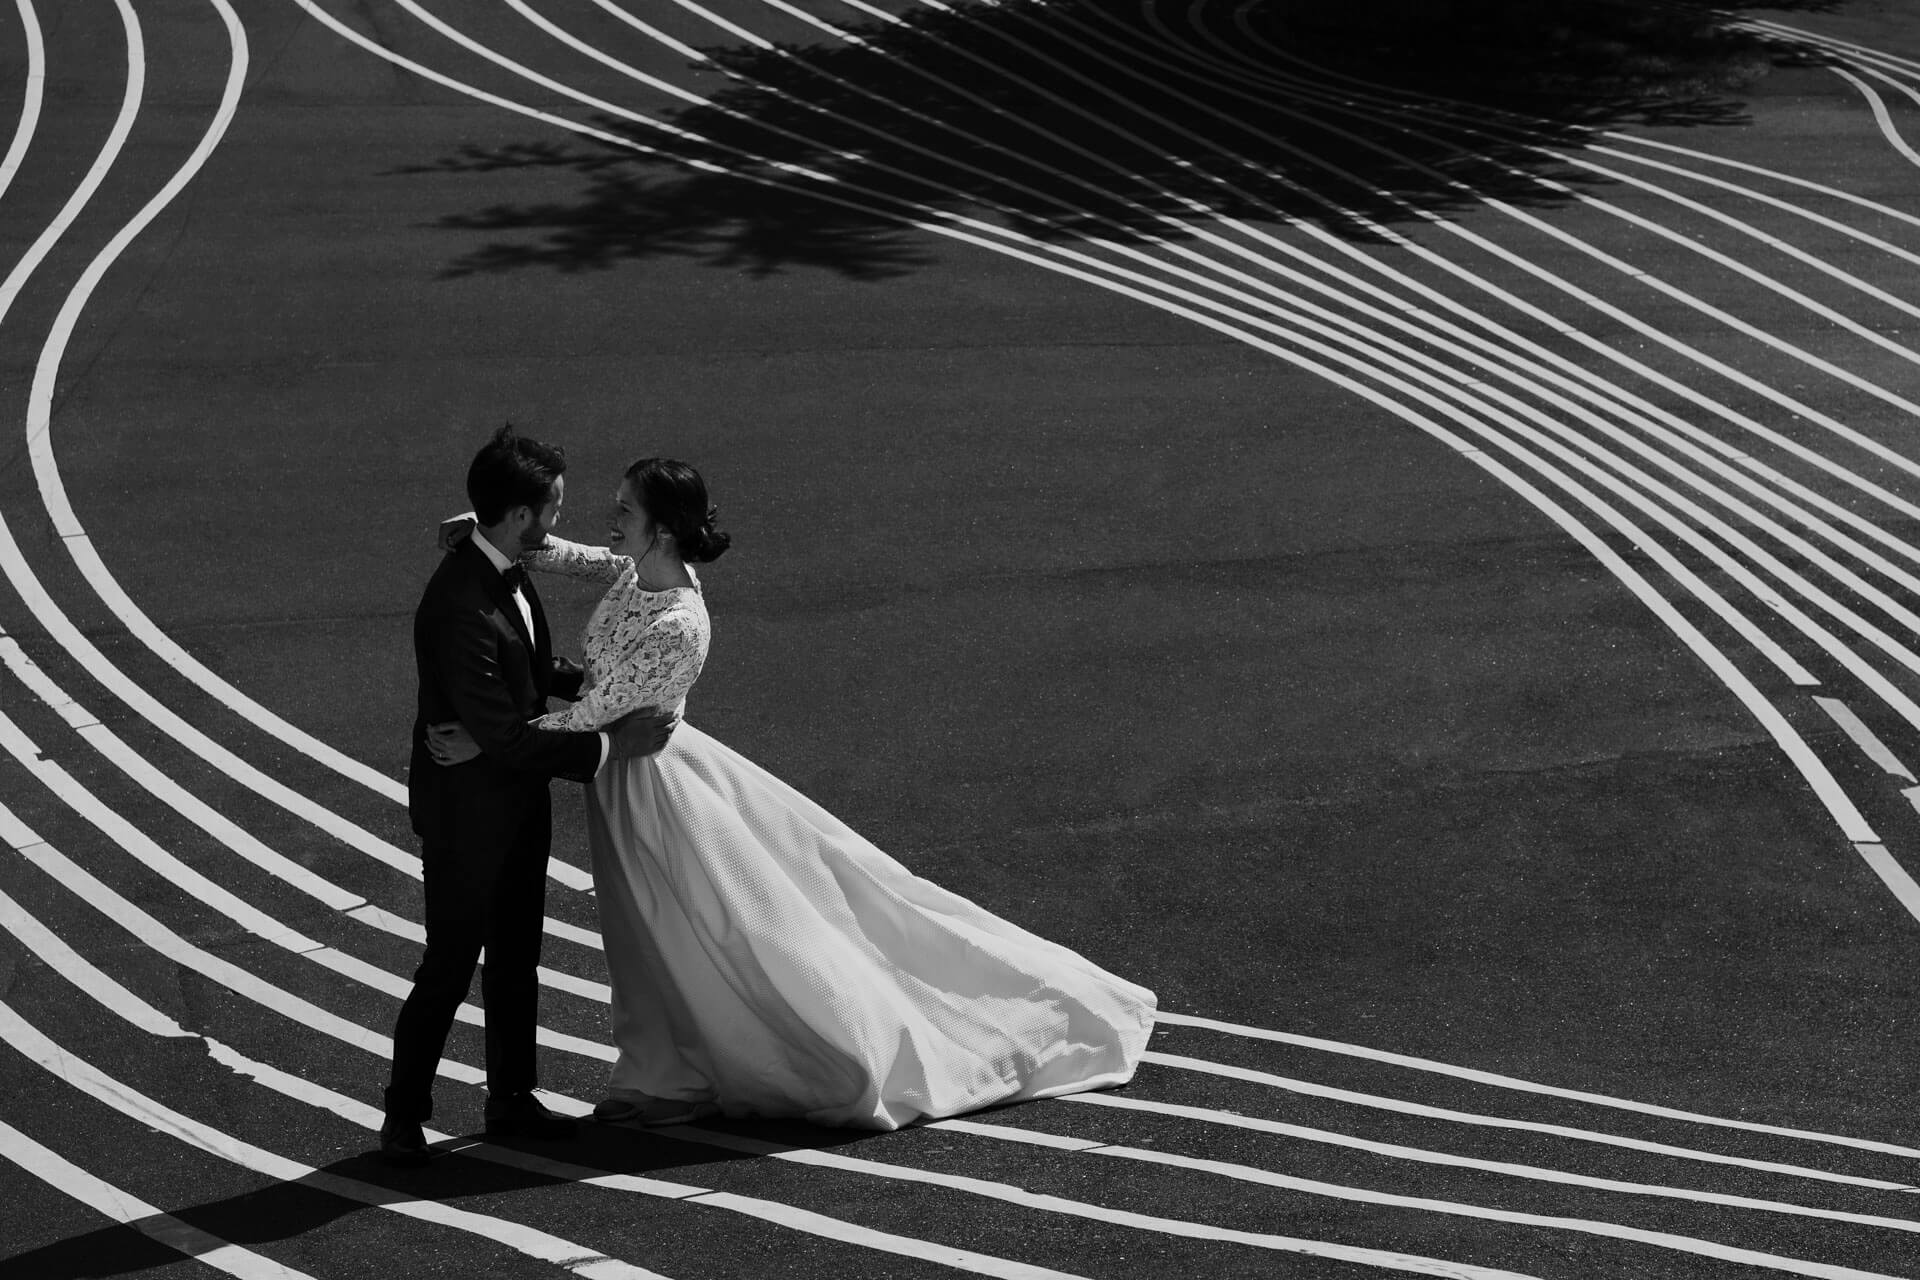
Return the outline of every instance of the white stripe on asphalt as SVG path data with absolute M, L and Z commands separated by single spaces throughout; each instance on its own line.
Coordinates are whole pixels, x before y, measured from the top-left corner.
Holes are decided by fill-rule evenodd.
M 1887 887 L 1910 913 L 1920 919 L 1920 886 L 1892 855 L 1883 844 L 1863 842 L 1855 846 L 1856 850 Z
M 1814 700 L 1874 763 L 1890 774 L 1912 783 L 1920 781 L 1848 706 L 1839 699 L 1815 695 Z
M 1674 1158 L 1888 1192 L 1920 1194 L 1920 1185 L 1839 1173 L 1813 1167 L 1735 1156 L 1698 1148 L 1683 1147 L 1570 1126 L 1462 1111 L 1310 1082 L 1246 1068 L 1159 1053 L 1149 1062 L 1169 1069 L 1202 1072 L 1356 1106 L 1460 1124 L 1540 1134 Z M 1275 1122 L 1217 1109 L 1185 1107 L 1103 1094 L 1069 1096 L 1061 1101 L 1098 1103 L 1147 1110 L 1163 1110 L 1212 1123 L 1262 1129 Z
M 1864 81 L 1841 66 L 1831 66 L 1828 70 L 1853 85 L 1867 101 L 1882 134 L 1892 147 L 1911 164 L 1920 166 L 1920 156 L 1902 137 L 1892 119 L 1880 94 Z M 1868 70 L 1868 73 L 1891 83 L 1898 83 L 1882 72 Z
M 0 1155 L 101 1215 L 128 1226 L 164 1246 L 241 1280 L 314 1280 L 308 1275 L 221 1239 L 163 1211 L 75 1165 L 7 1123 L 0 1121 Z M 7 1242 L 16 1265 L 29 1253 L 17 1240 Z
M 15 0 L 22 27 L 27 59 L 23 82 L 23 98 L 20 118 L 4 158 L 0 158 L 0 196 L 8 189 L 23 163 L 38 126 L 44 99 L 45 73 L 45 56 L 43 35 L 31 0 Z
M 1726 1118 L 1606 1095 L 1546 1085 L 1500 1074 L 1357 1045 L 1189 1015 L 1161 1012 L 1156 1013 L 1156 1023 L 1185 1026 L 1341 1055 L 1360 1058 L 1501 1088 L 1698 1124 L 1832 1144 L 1909 1158 L 1920 1158 L 1920 1149 L 1867 1139 Z M 1265 1073 L 1150 1050 L 1144 1060 L 1290 1088 L 1294 1082 L 1280 1083 L 1278 1077 L 1262 1080 Z
M 1704 651 L 1713 648 L 1662 599 L 1654 610 L 1725 680 L 1731 679 L 1729 686 L 1782 747 L 1791 762 L 1806 777 L 1817 796 L 1851 840 L 1858 842 L 1879 839 L 1830 774 L 1781 717 L 1716 649 L 1709 658 Z M 902 218 L 910 224 L 985 247 L 1093 282 L 1125 296 L 1138 298 L 1167 311 L 1232 334 L 1253 345 L 1320 374 L 1339 385 L 1351 388 L 1362 386 L 1290 351 L 1258 340 L 1219 321 L 1199 315 L 1188 309 L 1067 267 L 948 227 Z M 1358 392 L 1457 449 L 1461 447 L 1456 437 L 1424 417 L 1407 411 L 1404 406 L 1368 390 Z M 1515 475 L 1510 486 L 1549 513 L 1572 533 L 1578 522 Z M 1634 584 L 1639 578 L 1611 551 L 1595 554 L 1638 594 L 1643 594 Z M 551 79 L 529 71 L 496 52 L 486 51 L 487 58 L 548 88 L 557 87 Z M 423 18 L 430 26 L 467 47 L 477 49 L 473 41 L 436 19 Z M 1468 449 L 1462 452 L 1503 479 L 1511 472 Z M 1582 527 L 1574 534 L 1585 545 L 1603 545 Z M 1375 374 L 1379 380 L 1405 393 L 1404 385 L 1394 379 Z M 560 88 L 574 98 L 598 104 L 601 100 Z M 1321 344 L 1297 340 L 1312 351 L 1326 352 Z M 1414 399 L 1431 404 L 1431 398 L 1416 392 L 1410 393 Z M 621 112 L 625 116 L 648 122 L 633 112 Z M 1331 358 L 1351 364 L 1343 355 L 1335 353 Z M 408 0 L 399 0 L 410 11 L 417 11 Z M 1005 234 L 1000 228 L 986 227 L 989 232 Z M 1461 415 L 1443 409 L 1453 418 Z M 295 0 L 305 5 L 311 0 Z
M 654 1132 L 692 1143 L 809 1166 L 863 1174 L 897 1182 L 937 1186 L 1027 1208 L 1185 1238 L 1231 1243 L 1268 1250 L 1349 1261 L 1392 1270 L 1464 1280 L 1522 1280 L 1517 1273 L 1452 1261 L 1215 1226 L 1116 1209 L 1029 1191 L 1007 1183 L 940 1173 L 878 1161 L 841 1156 L 812 1149 L 787 1147 L 746 1137 L 683 1126 L 663 1126 Z M 1012 1129 L 1017 1141 L 1057 1148 L 1047 1135 Z
M 1675 1233 L 1646 1230 L 1597 1220 L 1528 1213 L 1348 1187 L 1223 1161 L 1188 1157 L 1161 1151 L 1115 1145 L 1099 1144 L 1075 1148 L 1075 1153 L 1129 1159 L 1313 1195 L 1373 1205 L 1445 1214 L 1487 1221 L 1581 1233 L 1825 1280 L 1907 1280 L 1901 1277 L 1737 1247 Z M 1028 1131 L 964 1121 L 952 1126 L 961 1131 L 1005 1141 L 1021 1141 L 1030 1136 L 1050 1147 L 1057 1147 L 1056 1135 L 1028 1135 Z
M 483 1215 L 308 1166 L 258 1147 L 168 1108 L 61 1048 L 5 1004 L 0 1004 L 0 1037 L 29 1060 L 94 1099 L 171 1138 L 284 1183 L 298 1183 L 340 1197 L 485 1237 L 526 1256 L 548 1262 L 591 1280 L 665 1280 L 656 1273 L 606 1256 L 595 1250 L 529 1226 Z
M 515 1164 L 558 1178 L 730 1208 L 839 1239 L 997 1276 L 1024 1277 L 1057 1276 L 1054 1272 L 883 1233 L 840 1231 L 848 1225 L 783 1207 L 774 1215 L 754 1209 L 766 1203 L 712 1195 L 700 1188 L 617 1175 L 487 1147 L 471 1147 L 467 1153 Z M 168 957 L 225 984 L 221 964 L 168 931 L 135 908 L 77 869 L 41 841 L 27 853 L 43 866 L 58 865 L 61 882 Z M 1262 1235 L 1260 1247 L 1279 1248 L 1464 1280 L 1516 1280 L 1513 1274 L 1384 1252 Z M 379 1127 L 378 1110 L 239 1055 L 209 1039 L 215 1058 L 274 1089 L 325 1107 L 368 1128 Z M 68 979 L 116 1012 L 145 1003 L 62 944 L 40 955 Z M 1126 1214 L 1049 1196 L 1042 1208 L 1176 1235 L 1241 1242 L 1245 1233 L 1231 1233 L 1177 1220 Z M 1025 1194 L 1003 1184 L 928 1174 L 910 1179 L 982 1194 L 985 1188 L 999 1189 L 1001 1200 Z M 253 980 L 241 993 L 257 1000 L 263 988 L 278 997 L 262 1003 L 283 1013 L 300 1008 L 299 999 Z M 30 947 L 52 935 L 14 905 L 8 920 L 28 922 L 16 935 Z M 0 829 L 14 839 L 38 840 L 0 806 Z M 684 1140 L 732 1148 L 733 1144 L 698 1130 L 673 1131 Z M 576 1114 L 588 1109 L 580 1100 L 549 1093 L 559 1110 Z M 138 1014 L 143 1026 L 172 1021 L 148 1005 Z M 217 1134 L 226 1147 L 206 1147 L 230 1158 L 236 1140 L 202 1126 L 202 1134 Z M 315 1028 L 338 1036 L 337 1020 L 322 1020 Z M 348 1040 L 365 1049 L 379 1037 L 363 1034 Z M 866 1162 L 840 1162 L 853 1172 L 870 1172 Z M 0 1020 L 0 1038 L 6 1038 L 4 1020 Z
M 305 935 L 255 907 L 180 860 L 91 793 L 56 763 L 41 757 L 37 747 L 5 713 L 0 713 L 0 746 L 69 807 L 144 866 L 194 900 L 228 918 L 246 932 L 294 954 L 307 958 L 404 1001 L 411 984 L 404 978 L 374 966 Z M 542 1027 L 538 1033 L 540 1043 L 610 1062 L 617 1056 L 611 1045 Z M 457 1020 L 476 1026 L 484 1026 L 484 1012 L 464 1000 L 456 1010 Z M 23 850 L 31 859 L 46 856 L 44 841 L 39 850 Z
M 1303 1141 L 1347 1148 L 1386 1158 L 1494 1173 L 1504 1176 L 1631 1195 L 1674 1199 L 1795 1216 L 1809 1217 L 1920 1234 L 1920 1219 L 1865 1214 L 1807 1206 L 1791 1202 L 1707 1191 L 1699 1189 L 1591 1176 L 1528 1163 L 1492 1160 L 1362 1138 L 1330 1130 L 1247 1116 L 1219 1110 L 1148 1101 L 1107 1094 L 1066 1095 L 1061 1101 L 1148 1113 L 1248 1129 Z M 1861 1179 L 1832 1179 L 1896 1192 L 1919 1193 L 1920 1188 Z M 1759 1162 L 1727 1160 L 1742 1167 L 1757 1167 Z M 958 1122 L 941 1121 L 933 1127 L 951 1127 Z M 1690 1159 L 1696 1153 L 1681 1152 Z
M 464 1143 L 439 1132 L 427 1131 L 435 1144 L 473 1157 L 526 1170 L 557 1181 L 582 1183 L 625 1192 L 716 1207 L 831 1240 L 1010 1280 L 1077 1280 L 1065 1273 L 876 1230 L 793 1207 L 659 1179 L 606 1172 L 488 1144 Z M 79 955 L 9 899 L 1 924 L 64 978 L 110 1010 L 152 1034 L 202 1039 L 214 1060 L 268 1088 L 294 1100 L 331 1113 L 370 1131 L 378 1129 L 384 1118 L 376 1108 L 244 1056 L 217 1041 L 191 1034 Z
M 372 903 L 269 847 L 166 776 L 106 727 L 95 714 L 67 694 L 24 650 L 13 637 L 0 633 L 0 662 L 95 749 L 139 785 L 231 851 L 286 884 L 352 919 L 415 943 L 425 943 L 424 927 Z M 540 966 L 538 976 L 542 984 L 589 998 L 606 999 L 607 986 Z M 38 757 L 38 746 L 0 734 L 0 741 Z M 23 761 L 30 770 L 38 767 L 34 760 Z
M 80 869 L 38 837 L 0 806 L 0 829 L 12 840 L 30 843 L 21 852 L 89 904 L 131 931 L 152 949 L 288 1016 L 299 1018 L 307 1003 L 211 956 L 175 934 Z M 1048 1197 L 1038 1207 L 1148 1229 L 1249 1243 L 1268 1239 L 1261 1247 L 1310 1251 L 1312 1243 L 1278 1237 L 1247 1237 L 1245 1232 L 1214 1236 L 1210 1229 L 1163 1219 L 1126 1214 Z M 1026 1194 L 1000 1184 L 919 1172 L 901 1173 L 898 1166 L 857 1161 L 812 1152 L 779 1157 L 851 1171 L 932 1183 L 968 1192 L 1017 1199 Z M 391 1054 L 391 1041 L 330 1015 L 303 1019 L 317 1029 L 373 1052 Z M 673 1129 L 667 1131 L 693 1142 L 739 1149 L 735 1140 L 696 1130 Z M 442 1074 L 461 1076 L 480 1074 L 443 1058 Z M 556 1093 L 553 1098 L 575 1113 L 586 1110 L 585 1104 Z M 301 953 L 322 961 L 320 951 Z M 1454 1274 L 1446 1271 L 1428 1271 L 1424 1274 Z

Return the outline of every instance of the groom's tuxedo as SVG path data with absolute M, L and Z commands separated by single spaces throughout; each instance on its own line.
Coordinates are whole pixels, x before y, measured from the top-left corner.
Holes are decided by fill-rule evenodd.
M 508 584 L 475 535 L 447 554 L 425 588 L 413 625 L 419 688 L 408 789 L 411 821 L 423 845 L 427 944 L 413 989 L 396 1022 L 393 1073 L 386 1099 L 388 1115 L 422 1122 L 432 1114 L 431 1083 L 457 1008 L 465 997 L 482 947 L 488 1089 L 494 1099 L 520 1094 L 534 1087 L 538 963 L 543 929 L 545 880 L 551 830 L 548 782 L 554 776 L 589 782 L 607 750 L 603 734 L 552 731 L 531 726 L 550 696 L 577 697 L 582 674 L 553 658 L 544 612 L 530 582 L 521 589 L 530 617 L 523 615 Z M 444 768 L 427 751 L 426 726 L 458 719 L 483 749 L 480 757 Z

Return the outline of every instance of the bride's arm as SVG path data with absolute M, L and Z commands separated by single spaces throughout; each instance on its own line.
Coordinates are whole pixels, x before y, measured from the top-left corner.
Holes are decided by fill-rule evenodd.
M 522 559 L 529 570 L 608 584 L 617 581 L 632 564 L 631 558 L 613 553 L 609 548 L 571 542 L 549 534 L 541 549 Z M 477 522 L 474 512 L 468 511 L 443 520 L 439 526 L 438 540 L 442 551 L 449 551 L 472 532 Z
M 581 731 L 602 728 L 626 713 L 645 707 L 667 712 L 678 705 L 696 681 L 705 657 L 704 629 L 699 616 L 687 609 L 671 609 L 654 619 L 625 649 L 623 658 L 568 708 L 542 716 L 533 723 L 539 728 Z
M 529 570 L 560 575 L 578 579 L 607 583 L 616 582 L 633 565 L 631 558 L 614 553 L 607 547 L 575 543 L 549 534 L 543 547 L 525 558 L 524 563 Z

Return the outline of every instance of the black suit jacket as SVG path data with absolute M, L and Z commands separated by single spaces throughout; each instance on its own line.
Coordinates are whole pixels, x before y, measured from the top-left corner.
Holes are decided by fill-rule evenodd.
M 534 621 L 531 636 L 500 574 L 470 536 L 446 555 L 428 583 L 414 618 L 414 644 L 418 674 L 418 701 L 408 786 L 412 827 L 426 842 L 485 847 L 511 839 L 532 806 L 542 802 L 551 776 L 589 782 L 601 760 L 599 734 L 540 729 L 528 723 L 545 712 L 547 697 L 577 698 L 582 672 L 554 661 L 542 605 L 530 583 L 523 589 Z M 476 759 L 451 768 L 435 765 L 426 747 L 426 726 L 456 719 L 468 729 L 483 751 Z

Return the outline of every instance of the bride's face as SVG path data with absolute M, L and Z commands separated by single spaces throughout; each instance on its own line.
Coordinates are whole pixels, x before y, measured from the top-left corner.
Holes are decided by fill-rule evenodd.
M 610 525 L 609 548 L 624 554 L 638 556 L 644 553 L 652 540 L 651 523 L 630 481 L 624 479 L 616 494 Z

